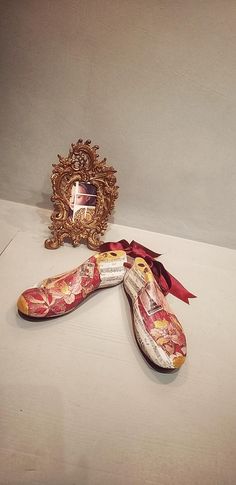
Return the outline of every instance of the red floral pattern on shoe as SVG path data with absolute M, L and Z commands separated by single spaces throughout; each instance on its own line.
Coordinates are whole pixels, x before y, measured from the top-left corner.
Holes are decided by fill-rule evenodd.
M 124 264 L 127 258 L 125 252 L 121 251 L 112 252 L 99 253 L 91 257 L 84 263 L 77 268 L 57 276 L 44 280 L 39 287 L 28 289 L 22 293 L 18 300 L 18 308 L 21 313 L 34 318 L 45 318 L 62 315 L 71 311 L 92 292 L 101 287 L 111 286 L 121 282 L 125 273 Z
M 146 261 L 141 258 L 136 258 L 132 267 L 127 272 L 124 279 L 124 286 L 132 301 L 134 317 L 134 330 L 137 341 L 145 355 L 157 366 L 170 369 L 180 367 L 184 362 L 186 355 L 186 339 L 181 325 L 177 318 L 173 313 L 165 297 L 153 276 L 152 272 Z

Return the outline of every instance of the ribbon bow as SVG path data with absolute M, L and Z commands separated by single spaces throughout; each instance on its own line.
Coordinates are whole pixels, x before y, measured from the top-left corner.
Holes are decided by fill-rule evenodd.
M 155 260 L 155 258 L 158 258 L 161 254 L 156 253 L 133 240 L 130 244 L 124 239 L 117 242 L 110 242 L 104 243 L 100 246 L 99 251 L 101 252 L 121 250 L 125 251 L 127 255 L 132 258 L 141 257 L 148 263 L 159 286 L 164 295 L 170 293 L 176 297 L 189 304 L 189 298 L 195 298 L 196 296 L 191 293 L 186 289 L 183 286 L 179 281 L 166 270 L 163 264 Z

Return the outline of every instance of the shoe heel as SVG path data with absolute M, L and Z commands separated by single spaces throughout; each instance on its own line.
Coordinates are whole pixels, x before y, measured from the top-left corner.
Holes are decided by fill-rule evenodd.
M 100 283 L 99 288 L 103 288 L 118 285 L 123 281 L 126 269 L 124 265 L 127 261 L 127 256 L 125 252 L 121 250 L 117 250 L 111 251 L 96 254 L 96 259 L 100 276 Z
M 148 268 L 148 266 L 143 258 L 137 258 L 135 259 L 131 268 L 127 270 L 124 277 L 125 289 L 127 293 L 130 297 L 133 302 L 137 299 L 137 295 L 141 289 L 150 278 L 150 269 L 148 273 L 146 273 L 145 268 Z

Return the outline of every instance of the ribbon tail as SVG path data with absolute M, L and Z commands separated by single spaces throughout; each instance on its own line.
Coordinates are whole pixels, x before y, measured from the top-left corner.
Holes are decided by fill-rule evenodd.
M 180 299 L 186 303 L 189 304 L 189 299 L 192 298 L 196 298 L 196 296 L 190 292 L 174 277 L 169 273 L 169 276 L 171 281 L 171 285 L 169 291 L 172 295 Z
M 147 257 L 153 258 L 157 258 L 162 255 L 160 254 L 155 252 L 146 247 L 139 243 L 133 240 L 130 245 L 130 247 L 132 251 L 145 259 Z

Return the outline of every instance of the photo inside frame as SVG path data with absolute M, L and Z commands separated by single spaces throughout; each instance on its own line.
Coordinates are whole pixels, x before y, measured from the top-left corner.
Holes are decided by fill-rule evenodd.
M 69 205 L 72 212 L 73 220 L 74 220 L 75 215 L 78 211 L 82 209 L 86 209 L 85 216 L 87 209 L 95 209 L 96 204 L 97 192 L 97 188 L 92 184 L 88 182 L 78 182 L 78 181 L 73 184 L 71 192 L 70 201 Z

